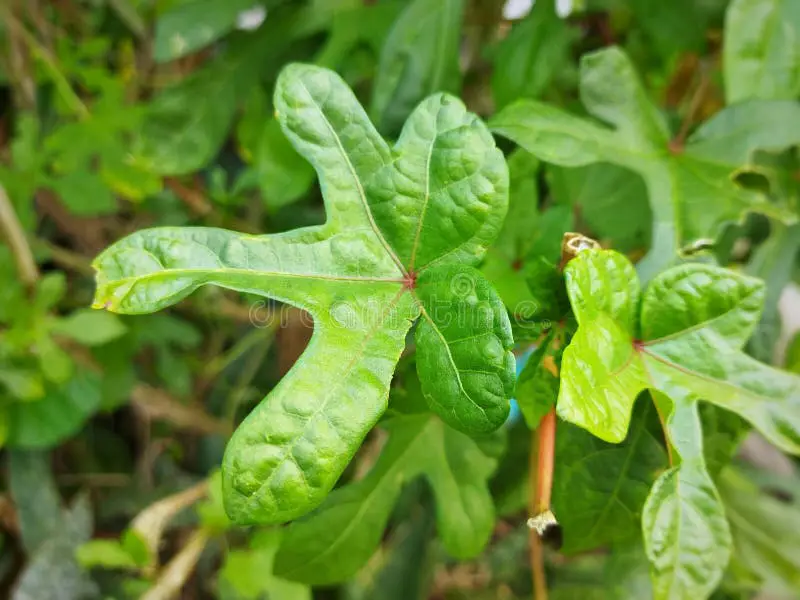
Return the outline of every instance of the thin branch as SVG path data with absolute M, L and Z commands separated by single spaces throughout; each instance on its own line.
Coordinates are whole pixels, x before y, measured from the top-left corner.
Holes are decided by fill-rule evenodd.
M 182 491 L 159 500 L 150 505 L 140 512 L 131 523 L 131 530 L 135 531 L 142 539 L 148 549 L 153 562 L 149 564 L 146 570 L 153 571 L 157 565 L 159 546 L 165 530 L 168 524 L 178 513 L 205 497 L 208 491 L 208 481 L 204 480 Z
M 187 405 L 182 403 L 163 390 L 139 383 L 131 392 L 131 404 L 148 418 L 156 420 L 165 420 L 178 428 L 205 434 L 216 434 L 229 435 L 232 429 L 229 424 L 210 415 L 197 405 Z
M 178 553 L 172 559 L 161 572 L 154 586 L 142 596 L 142 600 L 169 600 L 178 596 L 195 567 L 210 537 L 210 533 L 203 528 L 194 531 L 188 541 Z
M 0 230 L 5 238 L 14 258 L 20 279 L 30 290 L 34 287 L 39 277 L 39 272 L 24 231 L 4 187 L 0 183 Z

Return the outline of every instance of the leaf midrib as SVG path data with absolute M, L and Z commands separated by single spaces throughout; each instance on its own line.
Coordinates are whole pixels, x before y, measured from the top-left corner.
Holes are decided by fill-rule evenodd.
M 394 251 L 388 243 L 377 225 L 370 209 L 362 183 L 348 154 L 345 150 L 337 133 L 314 96 L 303 81 L 301 79 L 300 84 L 319 113 L 335 142 L 340 154 L 344 161 L 357 188 L 359 199 L 367 217 L 372 230 L 390 257 L 395 263 L 404 277 L 407 277 L 407 272 L 404 266 Z

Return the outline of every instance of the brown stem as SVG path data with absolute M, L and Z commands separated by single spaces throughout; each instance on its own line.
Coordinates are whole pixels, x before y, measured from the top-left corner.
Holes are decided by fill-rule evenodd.
M 530 563 L 534 593 L 533 600 L 547 600 L 548 596 L 546 576 L 544 565 L 543 544 L 539 532 L 533 528 L 529 528 L 529 541 Z M 529 515 L 537 515 L 539 508 L 539 495 L 540 491 L 539 478 L 539 455 L 541 448 L 540 428 L 531 432 L 531 447 L 529 457 L 530 486 L 528 511 Z
M 541 420 L 538 429 L 537 472 L 534 508 L 534 516 L 550 510 L 552 492 L 555 446 L 556 424 L 556 417 L 555 406 Z
M 0 229 L 12 253 L 20 278 L 28 289 L 32 289 L 39 277 L 39 272 L 29 244 L 12 204 L 4 188 L 0 184 Z

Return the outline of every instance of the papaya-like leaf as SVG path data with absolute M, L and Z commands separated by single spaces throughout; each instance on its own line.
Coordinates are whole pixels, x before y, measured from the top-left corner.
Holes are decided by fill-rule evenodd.
M 505 421 L 514 369 L 508 320 L 496 295 L 477 271 L 463 270 L 479 261 L 499 231 L 507 208 L 508 169 L 487 128 L 456 99 L 441 93 L 426 100 L 413 112 L 394 149 L 382 139 L 345 83 L 331 70 L 294 63 L 283 70 L 276 85 L 274 105 L 280 125 L 294 147 L 317 171 L 327 210 L 326 224 L 273 235 L 246 235 L 214 228 L 157 228 L 138 232 L 114 244 L 96 259 L 97 285 L 94 307 L 134 314 L 153 312 L 178 302 L 199 287 L 210 284 L 273 298 L 305 309 L 314 316 L 315 332 L 305 353 L 264 402 L 252 411 L 233 435 L 222 462 L 225 509 L 236 523 L 283 522 L 299 517 L 318 505 L 326 496 L 368 432 L 386 409 L 390 381 L 411 324 L 423 310 L 428 315 L 418 337 L 420 355 L 432 361 L 420 366 L 423 393 L 434 398 L 443 418 L 470 432 L 497 428 Z M 457 346 L 460 334 L 481 340 L 480 346 Z M 444 360 L 448 369 L 437 373 L 423 372 Z M 436 320 L 429 318 L 431 303 L 439 305 Z M 462 295 L 464 280 L 471 287 Z M 424 333 L 437 328 L 440 336 Z
M 629 261 L 614 251 L 587 250 L 579 254 L 565 269 L 568 292 L 580 327 L 563 356 L 561 385 L 557 407 L 560 416 L 610 443 L 620 443 L 627 435 L 633 401 L 642 390 L 651 390 L 663 420 L 672 455 L 672 468 L 660 475 L 643 510 L 645 545 L 652 569 L 655 598 L 707 597 L 719 581 L 730 554 L 731 539 L 723 508 L 707 467 L 697 402 L 702 400 L 741 416 L 781 449 L 800 455 L 800 377 L 762 364 L 741 351 L 759 321 L 764 298 L 764 282 L 739 273 L 704 264 L 684 264 L 661 273 L 641 295 Z
M 419 476 L 425 477 L 432 489 L 437 505 L 436 515 L 439 536 L 450 554 L 459 558 L 472 557 L 479 553 L 490 537 L 494 521 L 494 511 L 487 481 L 494 469 L 495 460 L 486 454 L 477 441 L 453 429 L 432 415 L 407 415 L 385 422 L 390 437 L 376 464 L 364 479 L 335 491 L 316 512 L 292 524 L 276 558 L 275 575 L 311 584 L 322 585 L 344 581 L 352 577 L 377 549 L 394 505 L 404 484 Z
M 558 108 L 532 100 L 521 100 L 506 107 L 490 121 L 491 129 L 515 142 L 544 161 L 567 167 L 575 167 L 604 162 L 627 168 L 640 174 L 647 187 L 653 219 L 651 249 L 639 265 L 639 273 L 647 279 L 674 263 L 680 250 L 697 240 L 716 236 L 724 223 L 739 220 L 745 212 L 758 212 L 786 219 L 791 219 L 788 209 L 770 203 L 765 195 L 739 186 L 731 175 L 749 162 L 751 154 L 758 149 L 779 150 L 800 143 L 800 105 L 795 102 L 778 100 L 755 100 L 723 110 L 702 126 L 685 142 L 672 142 L 672 134 L 663 116 L 648 97 L 628 57 L 619 48 L 608 48 L 583 56 L 581 63 L 581 96 L 588 113 L 613 127 L 605 127 L 589 119 L 575 116 Z

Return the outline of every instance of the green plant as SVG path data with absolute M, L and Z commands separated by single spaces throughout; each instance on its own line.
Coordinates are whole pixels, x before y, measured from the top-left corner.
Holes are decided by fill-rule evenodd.
M 624 0 L 536 1 L 524 17 L 510 14 L 520 4 L 479 0 L 58 0 L 11 0 L 0 7 L 0 495 L 0 596 L 19 598 L 401 599 L 652 598 L 660 600 L 795 598 L 800 587 L 800 540 L 795 533 L 800 492 L 800 336 L 796 336 L 800 190 L 800 12 L 790 0 Z

